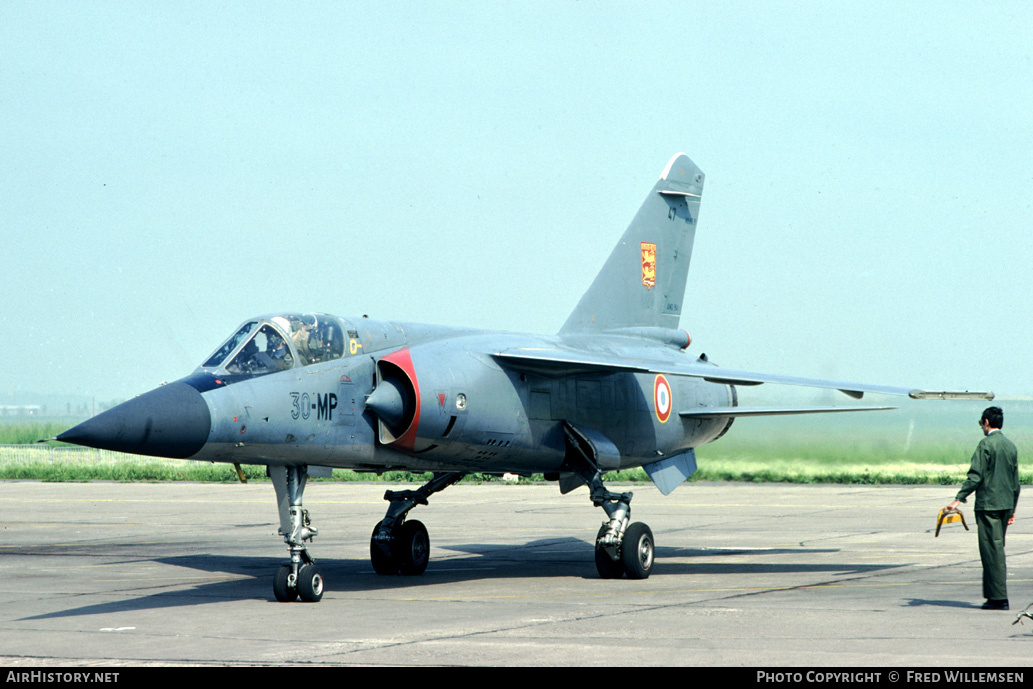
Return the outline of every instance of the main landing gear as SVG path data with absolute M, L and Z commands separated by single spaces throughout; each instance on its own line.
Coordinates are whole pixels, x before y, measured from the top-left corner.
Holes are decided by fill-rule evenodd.
M 602 524 L 597 534 L 595 546 L 595 559 L 597 570 L 603 579 L 614 579 L 626 576 L 630 579 L 646 579 L 650 575 L 654 560 L 654 542 L 652 532 L 646 524 L 639 522 L 630 523 L 630 503 L 633 493 L 614 493 L 607 490 L 602 482 L 600 472 L 595 472 L 589 483 L 593 505 L 603 508 L 609 519 Z
M 313 559 L 308 552 L 306 543 L 318 534 L 318 530 L 311 526 L 308 511 L 302 507 L 302 498 L 308 475 L 307 465 L 295 466 L 269 466 L 269 471 L 276 493 L 280 519 L 279 533 L 283 535 L 290 552 L 290 563 L 280 566 L 274 577 L 274 597 L 281 602 L 291 602 L 300 597 L 304 602 L 318 602 L 323 596 L 323 578 Z
M 307 550 L 308 544 L 319 531 L 311 525 L 308 511 L 301 505 L 308 474 L 307 465 L 295 466 L 270 466 L 269 471 L 276 493 L 280 517 L 280 531 L 290 551 L 290 563 L 282 565 L 274 575 L 274 597 L 282 603 L 299 599 L 308 602 L 318 602 L 323 596 L 323 576 Z M 573 471 L 589 486 L 592 503 L 606 512 L 607 518 L 598 531 L 595 546 L 595 563 L 600 576 L 605 579 L 621 578 L 644 579 L 650 575 L 654 561 L 654 543 L 652 531 L 643 522 L 630 523 L 630 503 L 633 493 L 613 493 L 604 486 L 601 473 L 596 466 L 586 471 Z M 375 526 L 370 541 L 371 562 L 375 571 L 382 575 L 419 575 L 425 571 L 429 561 L 430 544 L 426 527 L 417 520 L 406 521 L 406 516 L 416 505 L 426 505 L 430 496 L 458 482 L 465 474 L 461 472 L 440 472 L 418 490 L 386 491 L 384 498 L 390 502 L 385 518 Z
M 630 579 L 645 579 L 650 575 L 654 561 L 654 542 L 652 533 L 648 526 L 641 522 L 630 523 L 630 503 L 633 493 L 613 493 L 603 485 L 601 464 L 615 469 L 619 464 L 619 450 L 604 436 L 590 429 L 577 427 L 565 422 L 564 427 L 567 439 L 567 452 L 559 478 L 561 492 L 567 493 L 584 483 L 588 485 L 592 502 L 606 512 L 607 518 L 597 533 L 595 547 L 595 559 L 597 570 L 603 579 L 614 579 L 626 576 Z
M 427 505 L 429 496 L 458 482 L 466 474 L 458 472 L 436 472 L 428 483 L 416 490 L 386 491 L 384 498 L 390 502 L 385 518 L 374 527 L 370 543 L 370 557 L 374 570 L 380 575 L 391 575 L 399 573 L 406 575 L 419 575 L 424 572 L 429 561 L 430 544 L 427 529 L 419 520 L 406 521 L 407 513 L 417 505 Z

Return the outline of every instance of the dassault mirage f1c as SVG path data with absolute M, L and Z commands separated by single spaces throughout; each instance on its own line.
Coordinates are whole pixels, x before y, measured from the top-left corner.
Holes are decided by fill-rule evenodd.
M 421 521 L 407 519 L 411 510 L 470 473 L 541 473 L 566 493 L 586 483 L 591 501 L 607 516 L 595 537 L 595 562 L 601 578 L 648 578 L 654 563 L 654 537 L 648 525 L 630 520 L 631 492 L 613 493 L 603 484 L 604 473 L 641 465 L 661 492 L 667 495 L 696 470 L 695 448 L 724 436 L 736 417 L 886 409 L 882 407 L 739 407 L 736 387 L 773 383 L 833 389 L 859 399 L 867 392 L 923 398 L 993 398 L 992 393 L 952 393 L 726 369 L 686 353 L 690 336 L 678 328 L 705 175 L 687 156 L 678 153 L 668 164 L 587 292 L 554 337 L 470 330 L 314 313 L 282 313 L 248 319 L 190 375 L 125 402 L 57 436 L 59 441 L 150 456 L 267 466 L 279 508 L 280 528 L 291 557 L 274 575 L 274 596 L 281 601 L 319 601 L 324 580 L 307 547 L 317 533 L 302 500 L 308 477 L 328 476 L 334 467 L 376 472 L 399 469 L 431 473 L 432 478 L 417 490 L 387 491 L 387 515 L 374 526 L 370 542 L 371 563 L 377 574 L 421 575 L 429 563 L 429 536 Z

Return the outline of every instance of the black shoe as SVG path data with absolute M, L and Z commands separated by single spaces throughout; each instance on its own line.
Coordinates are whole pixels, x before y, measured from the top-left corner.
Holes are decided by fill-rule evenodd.
M 1002 599 L 1000 600 L 987 600 L 980 608 L 984 610 L 1009 610 L 1009 603 L 1007 599 Z

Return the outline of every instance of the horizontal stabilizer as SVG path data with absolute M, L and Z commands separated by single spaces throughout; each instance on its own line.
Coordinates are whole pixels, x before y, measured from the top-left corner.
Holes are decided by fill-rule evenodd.
M 704 419 L 715 418 L 790 415 L 847 412 L 891 410 L 898 408 L 882 406 L 870 406 L 862 407 L 857 406 L 853 407 L 703 407 L 695 410 L 679 412 L 679 416 L 686 418 L 700 418 Z

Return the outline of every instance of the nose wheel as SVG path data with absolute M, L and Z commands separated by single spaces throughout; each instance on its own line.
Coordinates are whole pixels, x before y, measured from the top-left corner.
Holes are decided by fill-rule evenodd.
M 298 592 L 296 582 L 292 582 L 291 578 L 292 572 L 290 565 L 282 565 L 277 571 L 274 577 L 274 595 L 277 601 L 282 602 L 294 602 L 298 597 Z
M 280 567 L 274 577 L 274 596 L 278 602 L 292 602 L 300 598 L 305 602 L 318 602 L 323 596 L 323 577 L 315 564 L 304 564 L 295 576 L 292 571 L 292 566 L 284 564 Z
M 323 579 L 321 573 L 314 564 L 307 564 L 302 566 L 298 573 L 297 582 L 297 591 L 302 600 L 306 602 L 317 602 L 322 599 L 323 591 Z

